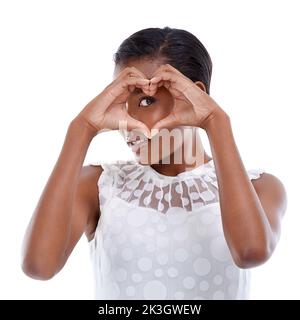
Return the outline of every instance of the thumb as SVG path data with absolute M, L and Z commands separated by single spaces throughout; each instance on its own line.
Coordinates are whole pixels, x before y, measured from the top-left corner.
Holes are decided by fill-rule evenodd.
M 169 115 L 155 123 L 153 127 L 151 129 L 151 138 L 158 133 L 158 131 L 164 128 L 168 129 L 173 127 L 176 126 L 176 120 L 173 114 L 169 114 Z
M 151 134 L 149 129 L 148 128 L 144 123 L 140 121 L 135 119 L 132 117 L 128 115 L 126 119 L 127 121 L 127 125 L 129 130 L 138 129 L 148 138 L 150 138 Z

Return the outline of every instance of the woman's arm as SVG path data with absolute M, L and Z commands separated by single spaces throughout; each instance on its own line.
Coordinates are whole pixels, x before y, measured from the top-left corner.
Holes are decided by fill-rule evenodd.
M 163 119 L 159 120 L 152 128 L 152 137 L 160 128 L 172 128 L 179 125 L 199 127 L 205 130 L 208 136 L 215 165 L 219 188 L 220 203 L 224 233 L 232 255 L 237 265 L 244 268 L 256 266 L 266 261 L 271 255 L 279 238 L 281 219 L 286 209 L 287 202 L 285 189 L 280 180 L 272 175 L 264 173 L 259 181 L 252 184 L 245 169 L 234 140 L 229 117 L 206 91 L 206 86 L 200 81 L 193 82 L 170 64 L 160 65 L 150 80 L 149 94 L 154 95 L 160 84 L 166 87 L 174 97 L 174 105 L 172 111 Z
M 102 92 L 89 102 L 71 123 L 68 128 L 66 136 L 60 155 L 45 187 L 26 231 L 23 247 L 22 269 L 28 276 L 38 279 L 50 279 L 63 267 L 79 238 L 85 232 L 90 240 L 99 214 L 97 180 L 103 168 L 82 167 L 88 148 L 92 139 L 100 130 L 114 130 L 119 129 L 119 121 L 126 121 L 128 129 L 139 129 L 149 136 L 149 130 L 145 124 L 133 118 L 127 113 L 126 102 L 131 93 L 132 87 L 147 88 L 149 80 L 145 79 L 145 74 L 133 67 L 126 67 Z
M 219 189 L 220 203 L 224 233 L 233 258 L 238 266 L 245 268 L 253 267 L 266 261 L 272 254 L 279 238 L 281 219 L 287 207 L 286 193 L 283 185 L 279 179 L 272 175 L 264 173 L 259 181 L 252 184 L 245 169 L 234 140 L 229 117 L 206 91 L 206 86 L 200 81 L 193 82 L 170 64 L 164 64 L 157 69 L 150 80 L 149 94 L 154 95 L 160 85 L 165 86 L 170 92 L 174 99 L 173 109 L 165 118 L 158 121 L 152 128 L 152 136 L 156 134 L 159 129 L 166 128 L 173 128 L 179 125 L 199 127 L 205 130 L 208 136 L 215 165 Z
M 205 128 L 210 144 L 215 165 L 219 189 L 220 203 L 224 233 L 232 255 L 237 265 L 242 268 L 248 268 L 256 266 L 265 262 L 272 254 L 279 238 L 280 234 L 280 227 L 281 219 L 286 209 L 287 202 L 285 189 L 280 180 L 271 174 L 264 173 L 261 178 L 251 183 L 239 154 L 233 135 L 229 116 L 219 108 L 206 122 Z
M 60 155 L 44 189 L 27 229 L 24 240 L 23 249 L 22 269 L 29 276 L 40 280 L 52 278 L 63 266 L 78 240 L 89 225 L 90 219 L 94 219 L 98 209 L 97 202 L 98 191 L 90 192 L 93 184 L 95 189 L 98 186 L 95 180 L 99 174 L 95 174 L 94 168 L 82 167 L 89 145 L 95 134 L 93 130 L 79 118 L 75 118 L 69 125 L 63 146 Z

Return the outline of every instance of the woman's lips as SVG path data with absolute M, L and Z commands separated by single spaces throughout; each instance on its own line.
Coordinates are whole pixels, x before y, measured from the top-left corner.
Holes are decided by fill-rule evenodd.
M 137 152 L 141 147 L 146 145 L 147 144 L 149 139 L 141 139 L 143 140 L 138 139 L 138 140 L 127 142 L 128 146 L 130 147 L 133 152 Z
M 132 134 L 128 136 L 126 140 L 127 144 L 131 149 L 133 152 L 137 152 L 141 147 L 147 144 L 149 139 L 146 136 L 142 135 Z

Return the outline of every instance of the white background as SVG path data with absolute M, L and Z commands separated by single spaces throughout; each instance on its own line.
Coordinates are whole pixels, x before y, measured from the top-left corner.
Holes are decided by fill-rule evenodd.
M 281 240 L 274 254 L 267 263 L 252 270 L 252 299 L 300 299 L 299 224 L 300 220 L 299 203 L 299 87 L 300 55 L 299 34 L 300 26 L 298 1 L 154 1 L 21 1 L 0 1 L 0 130 L 1 135 L 0 198 L 0 254 L 0 299 L 93 299 L 93 279 L 88 246 L 85 236 L 82 237 L 63 270 L 50 281 L 36 281 L 22 274 L 20 257 L 22 238 L 28 222 L 60 152 L 68 124 L 87 103 L 112 81 L 113 65 L 112 55 L 123 40 L 140 29 L 151 27 L 169 27 L 185 29 L 196 35 L 208 49 L 214 63 L 211 90 L 211 95 L 231 117 L 235 138 L 241 155 L 247 168 L 262 167 L 282 180 L 288 193 L 288 209 L 283 222 Z M 100 133 L 92 142 L 85 161 L 122 159 L 131 157 L 130 152 L 117 131 Z M 201 131 L 207 150 L 211 155 L 205 132 Z

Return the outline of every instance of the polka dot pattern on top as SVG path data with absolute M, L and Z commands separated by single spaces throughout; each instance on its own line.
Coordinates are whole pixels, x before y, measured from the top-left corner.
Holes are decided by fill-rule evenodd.
M 91 165 L 101 165 L 103 169 L 98 181 L 99 201 L 101 214 L 94 237 L 89 244 L 95 279 L 95 289 L 96 299 L 178 299 L 210 299 L 249 299 L 250 269 L 241 269 L 236 266 L 233 260 L 223 233 L 218 191 L 218 185 L 213 160 L 189 171 L 181 173 L 174 177 L 162 175 L 149 166 L 144 166 L 134 161 L 117 161 L 112 163 L 92 162 Z M 264 169 L 248 170 L 250 180 L 259 178 Z

